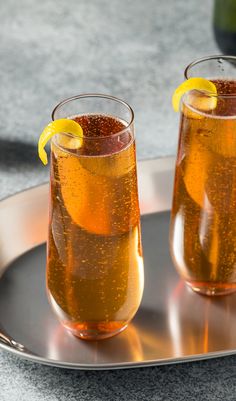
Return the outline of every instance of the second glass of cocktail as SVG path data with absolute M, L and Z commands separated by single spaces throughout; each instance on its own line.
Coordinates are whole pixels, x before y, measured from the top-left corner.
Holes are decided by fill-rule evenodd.
M 50 217 L 47 262 L 47 286 L 49 298 L 53 308 L 63 325 L 78 337 L 85 339 L 100 339 L 109 337 L 122 331 L 135 314 L 140 304 L 143 291 L 143 263 L 140 230 L 140 217 L 137 186 L 136 159 L 134 135 L 134 114 L 128 104 L 116 98 L 104 95 L 82 95 L 62 101 L 53 111 L 53 119 L 67 118 L 72 119 L 79 123 L 83 130 L 83 137 L 78 143 L 78 139 L 67 133 L 56 134 L 51 141 L 51 178 Z
M 197 60 L 188 66 L 185 72 L 186 79 L 202 79 L 197 77 L 208 78 L 216 89 L 216 93 L 212 93 L 199 90 L 190 90 L 182 97 L 180 132 L 176 169 L 170 234 L 171 250 L 175 265 L 180 274 L 192 289 L 202 294 L 209 295 L 221 295 L 236 291 L 236 57 L 224 56 L 214 56 Z

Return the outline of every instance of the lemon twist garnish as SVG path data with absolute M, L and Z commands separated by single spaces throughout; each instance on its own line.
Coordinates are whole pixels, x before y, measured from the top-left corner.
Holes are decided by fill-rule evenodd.
M 53 121 L 46 126 L 40 136 L 38 143 L 38 153 L 39 157 L 45 166 L 48 162 L 47 154 L 44 148 L 49 140 L 55 135 L 57 134 L 64 133 L 68 133 L 74 135 L 76 138 L 76 148 L 78 148 L 82 146 L 83 138 L 83 130 L 81 126 L 76 122 L 74 120 L 66 119 L 60 119 Z
M 172 104 L 174 111 L 178 112 L 179 111 L 179 107 L 182 96 L 187 92 L 193 90 L 197 90 L 207 92 L 209 93 L 209 97 L 204 103 L 204 109 L 207 110 L 212 110 L 216 108 L 217 102 L 217 89 L 214 83 L 204 78 L 197 77 L 195 78 L 190 78 L 178 86 L 174 93 L 172 97 Z

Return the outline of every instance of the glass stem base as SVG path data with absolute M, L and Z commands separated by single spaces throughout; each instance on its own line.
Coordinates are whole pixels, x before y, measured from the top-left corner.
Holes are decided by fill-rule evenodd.
M 186 281 L 187 286 L 191 288 L 193 291 L 203 295 L 210 296 L 219 296 L 231 294 L 231 293 L 236 292 L 236 285 L 218 284 L 211 283 L 213 284 L 207 283 L 202 283 L 190 282 Z
M 63 326 L 75 336 L 83 340 L 95 341 L 100 340 L 106 339 L 114 336 L 120 333 L 128 327 L 128 323 L 119 324 L 116 322 L 111 322 L 107 323 L 101 322 L 89 322 L 78 324 L 73 324 L 73 325 L 62 322 Z

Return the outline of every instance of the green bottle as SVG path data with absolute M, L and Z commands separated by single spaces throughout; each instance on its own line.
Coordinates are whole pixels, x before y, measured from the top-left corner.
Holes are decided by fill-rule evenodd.
M 215 37 L 217 43 L 221 51 L 225 54 L 232 55 L 236 55 L 236 0 L 215 0 L 214 15 L 214 20 L 213 24 Z

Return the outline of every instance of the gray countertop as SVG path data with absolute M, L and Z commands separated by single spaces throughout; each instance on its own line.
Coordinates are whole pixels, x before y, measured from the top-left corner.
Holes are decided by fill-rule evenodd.
M 9 0 L 1 3 L 0 24 L 0 68 L 1 96 L 0 119 L 0 196 L 5 197 L 15 192 L 47 180 L 48 172 L 37 159 L 36 145 L 39 133 L 50 118 L 50 112 L 56 103 L 66 97 L 84 92 L 101 92 L 115 95 L 129 102 L 134 107 L 136 124 L 138 159 L 166 156 L 175 153 L 178 133 L 178 117 L 171 109 L 171 95 L 174 89 L 183 79 L 183 67 L 195 58 L 219 52 L 214 41 L 212 30 L 212 11 L 213 1 L 179 0 L 158 1 L 154 0 L 77 0 L 63 1 Z M 4 352 L 0 352 L 0 401 L 108 400 L 208 400 L 236 400 L 236 357 L 232 357 L 178 365 L 123 371 L 91 372 L 80 372 L 55 369 L 26 362 Z

